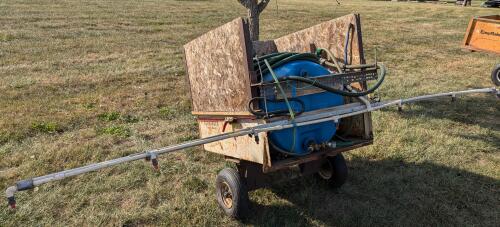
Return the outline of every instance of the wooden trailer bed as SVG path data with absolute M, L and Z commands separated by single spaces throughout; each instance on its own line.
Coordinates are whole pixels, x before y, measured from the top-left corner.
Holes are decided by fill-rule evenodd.
M 256 74 L 253 70 L 252 63 L 253 56 L 277 52 L 312 52 L 318 47 L 327 49 L 340 59 L 344 60 L 344 45 L 348 27 L 352 26 L 348 55 L 349 61 L 353 64 L 365 64 L 362 45 L 360 18 L 358 14 L 350 14 L 302 30 L 273 40 L 250 42 L 248 25 L 245 19 L 238 18 L 199 37 L 184 46 L 187 74 L 191 92 L 193 114 L 198 118 L 200 137 L 203 138 L 221 133 L 265 123 L 265 120 L 255 118 L 247 109 L 249 100 L 258 95 Z M 347 131 L 347 124 L 352 125 L 349 130 L 348 138 L 355 142 L 352 146 L 322 151 L 301 157 L 295 157 L 283 160 L 271 160 L 270 152 L 266 133 L 260 133 L 258 144 L 254 137 L 244 136 L 203 145 L 205 150 L 223 155 L 228 159 L 238 162 L 245 161 L 262 165 L 263 172 L 269 172 L 317 159 L 340 152 L 371 144 L 372 140 L 371 115 L 368 113 L 341 121 L 339 131 Z M 359 88 L 364 88 L 367 84 L 352 84 Z M 346 104 L 353 101 L 346 98 Z

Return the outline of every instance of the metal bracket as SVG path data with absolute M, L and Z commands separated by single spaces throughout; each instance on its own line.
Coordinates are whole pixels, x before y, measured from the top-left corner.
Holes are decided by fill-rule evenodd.
M 398 112 L 402 112 L 403 111 L 403 107 L 402 100 L 399 100 L 399 103 L 397 104 L 398 108 Z
M 314 77 L 314 81 L 315 80 L 329 86 L 336 87 L 334 86 L 348 85 L 356 82 L 360 82 L 374 80 L 378 79 L 377 69 L 367 69 L 362 71 L 355 71 L 343 73 L 332 74 Z M 290 86 L 288 81 L 284 81 L 280 83 L 287 97 L 292 97 L 292 93 L 295 96 L 299 96 L 323 92 L 325 91 L 305 83 L 299 82 L 292 82 L 293 86 Z M 260 95 L 264 97 L 276 97 L 276 99 L 283 99 L 282 95 L 278 91 L 276 87 L 276 83 L 267 83 L 265 84 L 261 84 Z
M 224 121 L 222 128 L 222 132 L 225 132 L 227 125 L 231 123 L 235 122 L 236 119 L 233 117 L 226 117 L 225 116 Z
M 151 161 L 152 166 L 154 170 L 158 171 L 159 169 L 159 164 L 157 156 L 158 155 L 154 152 L 147 152 L 147 156 L 145 158 L 146 161 Z
M 257 145 L 258 144 L 259 144 L 260 139 L 257 132 L 253 129 L 252 128 L 251 133 L 248 134 L 249 137 L 253 137 Z

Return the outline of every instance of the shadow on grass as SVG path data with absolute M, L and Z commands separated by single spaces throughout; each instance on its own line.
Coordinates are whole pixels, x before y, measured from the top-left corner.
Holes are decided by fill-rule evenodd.
M 464 124 L 470 126 L 478 126 L 482 128 L 494 130 L 500 130 L 500 100 L 489 94 L 484 94 L 476 97 L 460 97 L 454 102 L 448 101 L 451 99 L 442 98 L 438 100 L 417 102 L 409 105 L 405 105 L 401 114 L 402 118 L 413 119 L 424 118 L 434 120 L 448 120 L 457 123 Z M 455 135 L 467 139 L 480 140 L 500 148 L 500 138 L 492 134 L 477 136 L 464 131 Z M 394 109 L 382 109 L 381 112 L 392 112 L 397 111 Z M 447 124 L 445 122 L 441 124 Z
M 330 188 L 323 182 L 313 176 L 294 179 L 274 186 L 269 189 L 285 202 L 278 205 L 262 205 L 253 201 L 247 223 L 262 226 L 303 226 L 316 225 L 339 226 L 469 226 L 473 225 L 484 226 L 498 226 L 500 222 L 500 214 L 498 210 L 500 206 L 500 182 L 494 179 L 458 169 L 450 168 L 429 163 L 411 164 L 395 160 L 369 161 L 355 158 L 348 163 L 350 170 L 349 180 L 341 189 L 335 190 Z
M 253 192 L 256 197 L 269 192 L 280 198 L 280 202 L 275 202 L 271 205 L 265 205 L 253 201 L 250 218 L 245 222 L 260 226 L 304 226 L 315 225 L 340 226 L 500 226 L 500 180 L 463 170 L 429 163 L 408 163 L 397 160 L 388 160 L 372 161 L 354 157 L 348 163 L 350 174 L 348 182 L 341 189 L 335 190 L 331 189 L 320 180 L 309 176 L 277 184 L 269 189 Z M 405 107 L 400 117 L 408 119 L 415 119 L 418 125 L 422 121 L 433 121 L 436 127 L 445 127 L 455 123 L 470 126 L 476 126 L 495 131 L 500 130 L 500 106 L 497 99 L 488 94 L 475 97 L 463 97 L 452 103 L 444 98 L 444 102 L 430 101 L 416 103 Z M 450 132 L 464 138 L 482 141 L 500 148 L 500 139 L 495 133 L 478 135 L 474 135 L 465 130 L 461 132 Z M 395 112 L 395 109 L 385 109 L 384 112 Z

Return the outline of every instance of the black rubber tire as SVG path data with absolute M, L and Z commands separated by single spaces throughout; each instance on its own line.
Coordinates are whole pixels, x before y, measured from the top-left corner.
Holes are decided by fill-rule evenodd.
M 348 168 L 345 160 L 342 154 L 338 154 L 335 156 L 326 158 L 323 163 L 321 167 L 320 171 L 318 171 L 317 176 L 322 179 L 327 181 L 328 185 L 334 188 L 339 188 L 347 181 L 348 175 Z M 329 174 L 326 173 L 330 170 Z
M 226 215 L 235 219 L 241 219 L 245 217 L 247 213 L 248 209 L 249 202 L 248 195 L 248 191 L 245 183 L 236 170 L 231 168 L 225 168 L 219 172 L 216 178 L 216 197 L 220 208 L 224 211 Z M 229 188 L 231 196 L 231 205 L 228 205 L 227 199 L 225 201 L 224 191 L 223 187 Z
M 493 68 L 491 76 L 492 81 L 495 86 L 500 86 L 500 64 L 498 64 Z

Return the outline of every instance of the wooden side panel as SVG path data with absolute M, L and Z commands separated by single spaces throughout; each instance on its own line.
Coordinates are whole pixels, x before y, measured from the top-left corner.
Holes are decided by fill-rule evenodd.
M 339 59 L 344 60 L 344 51 L 345 43 L 348 27 L 352 25 L 352 29 L 349 35 L 353 37 L 349 43 L 349 48 L 348 52 L 353 54 L 351 60 L 349 56 L 349 63 L 360 64 L 362 56 L 360 55 L 357 32 L 356 33 L 357 26 L 355 14 L 350 14 L 305 29 L 279 38 L 274 40 L 278 51 L 282 52 L 286 51 L 295 52 L 310 52 L 310 44 L 314 44 L 317 48 L 324 48 L 329 50 Z
M 242 18 L 238 18 L 205 34 L 190 42 L 184 46 L 187 69 L 191 91 L 193 112 L 219 112 L 232 113 L 230 112 L 246 113 L 246 106 L 251 96 L 250 79 L 248 54 L 252 47 L 248 40 L 247 24 Z
M 261 164 L 270 165 L 268 155 L 268 142 L 266 133 L 259 133 L 259 141 L 258 145 L 253 137 L 246 136 L 242 136 L 228 139 L 207 144 L 204 145 L 204 149 L 208 151 L 220 154 L 237 159 L 244 160 Z M 199 122 L 200 136 L 203 138 L 214 135 L 221 134 L 224 123 L 223 120 L 218 121 L 198 119 L 198 124 Z M 236 123 L 227 124 L 225 132 L 229 132 L 249 127 L 253 127 L 265 122 L 261 120 L 257 121 L 253 120 L 240 120 Z
M 474 50 L 485 51 L 500 54 L 500 16 L 488 16 L 484 17 L 479 17 L 471 19 L 464 40 L 464 46 L 469 49 Z
M 464 48 L 467 48 L 468 43 L 470 39 L 471 33 L 472 30 L 475 24 L 475 19 L 473 16 L 469 22 L 465 35 L 464 39 L 462 44 Z

